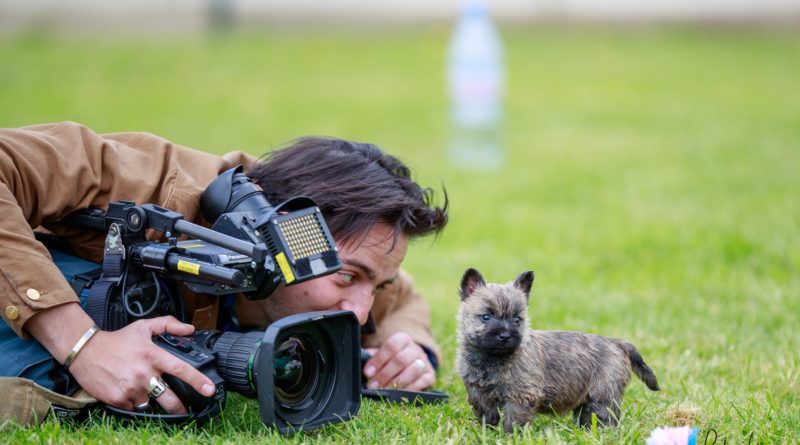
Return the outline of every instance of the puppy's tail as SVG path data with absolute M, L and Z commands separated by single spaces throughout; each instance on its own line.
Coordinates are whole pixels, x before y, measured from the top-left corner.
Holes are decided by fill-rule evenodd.
M 659 391 L 660 389 L 655 375 L 653 371 L 644 361 L 637 349 L 630 343 L 618 339 L 617 343 L 626 353 L 630 361 L 633 371 L 646 385 L 651 391 Z

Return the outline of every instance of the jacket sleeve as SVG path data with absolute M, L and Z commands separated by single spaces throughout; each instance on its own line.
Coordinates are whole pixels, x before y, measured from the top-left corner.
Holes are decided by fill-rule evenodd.
M 442 359 L 441 350 L 432 335 L 430 328 L 430 313 L 428 305 L 421 295 L 414 288 L 410 275 L 401 270 L 396 280 L 376 295 L 372 310 L 376 325 L 376 333 L 365 335 L 362 342 L 365 347 L 377 347 L 396 332 L 404 332 L 408 334 L 419 344 L 435 355 L 439 364 Z
M 139 203 L 153 203 L 182 213 L 188 221 L 196 217 L 200 195 L 210 181 L 233 162 L 248 159 L 240 153 L 233 153 L 225 159 L 172 144 L 165 140 L 147 133 L 121 133 L 100 135 L 79 124 L 66 122 L 14 129 L 0 129 L 0 261 L 0 309 L 4 319 L 19 336 L 27 337 L 24 328 L 25 322 L 39 311 L 77 300 L 74 293 L 52 260 L 45 247 L 35 239 L 33 229 L 41 226 L 57 235 L 70 239 L 72 245 L 88 253 L 82 256 L 97 260 L 102 253 L 103 234 L 83 234 L 59 224 L 60 220 L 73 211 L 89 207 L 106 209 L 110 201 L 129 200 Z

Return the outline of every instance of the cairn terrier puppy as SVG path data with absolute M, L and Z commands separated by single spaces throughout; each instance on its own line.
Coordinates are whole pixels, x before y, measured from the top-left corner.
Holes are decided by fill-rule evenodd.
M 495 426 L 499 424 L 502 411 L 504 431 L 511 433 L 514 425 L 523 426 L 530 421 L 535 413 L 561 413 L 572 411 L 577 421 L 584 427 L 591 426 L 592 414 L 596 415 L 599 424 L 614 426 L 619 416 L 619 406 L 632 371 L 653 391 L 659 390 L 656 377 L 633 345 L 622 340 L 576 332 L 530 330 L 527 324 L 527 307 L 534 274 L 530 271 L 520 274 L 512 284 L 487 284 L 476 269 L 468 269 L 463 276 L 460 288 L 461 304 L 459 314 L 457 369 L 464 382 L 473 411 L 482 422 Z

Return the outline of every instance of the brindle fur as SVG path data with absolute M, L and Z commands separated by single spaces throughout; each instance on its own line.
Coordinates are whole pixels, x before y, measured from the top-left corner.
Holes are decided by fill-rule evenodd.
M 487 283 L 476 269 L 468 269 L 462 279 L 460 293 L 462 302 L 459 312 L 457 367 L 467 390 L 469 402 L 478 418 L 488 425 L 498 425 L 502 411 L 504 430 L 510 433 L 515 425 L 525 426 L 536 413 L 561 413 L 572 411 L 577 421 L 586 428 L 591 425 L 592 414 L 596 415 L 599 424 L 614 426 L 619 418 L 619 407 L 632 370 L 653 392 L 659 389 L 656 377 L 633 345 L 623 340 L 576 332 L 531 330 L 528 326 L 527 309 L 531 286 L 534 278 L 532 271 L 521 273 L 514 282 L 503 285 Z

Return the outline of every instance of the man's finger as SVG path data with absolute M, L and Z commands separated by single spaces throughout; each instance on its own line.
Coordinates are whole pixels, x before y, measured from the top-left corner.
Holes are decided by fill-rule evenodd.
M 379 371 L 409 344 L 413 342 L 408 334 L 398 333 L 393 335 L 382 344 L 378 350 L 368 362 L 365 367 L 365 373 L 369 379 L 374 376 Z
M 171 334 L 180 336 L 189 335 L 193 333 L 195 329 L 191 324 L 182 323 L 172 316 L 164 316 L 146 320 L 147 326 L 152 336 L 161 334 L 167 332 Z
M 436 380 L 436 376 L 434 370 L 429 370 L 424 372 L 421 376 L 410 384 L 405 389 L 413 391 L 422 391 L 427 389 L 433 386 Z
M 168 388 L 163 392 L 155 399 L 158 404 L 166 411 L 171 414 L 183 414 L 187 412 L 187 411 L 180 399 L 177 396 L 171 389 Z
M 174 376 L 193 387 L 198 392 L 207 397 L 213 396 L 215 392 L 215 388 L 211 380 L 199 371 L 191 366 L 187 363 L 164 350 L 154 345 L 158 350 L 155 355 L 159 364 L 160 370 L 164 373 Z
M 417 356 L 416 351 L 411 348 L 406 348 L 395 355 L 391 360 L 387 362 L 383 368 L 379 369 L 375 375 L 368 384 L 368 387 L 373 388 L 380 386 L 382 387 L 386 387 L 397 378 L 398 375 L 412 363 Z
M 125 406 L 115 406 L 118 408 L 124 409 L 130 411 L 142 412 L 151 409 L 150 400 L 149 395 L 144 398 L 142 402 L 138 402 L 135 400 L 129 400 Z
M 406 368 L 401 371 L 393 381 L 393 384 L 400 388 L 409 388 L 411 384 L 420 378 L 427 370 L 427 366 L 422 359 L 417 358 L 410 363 Z

